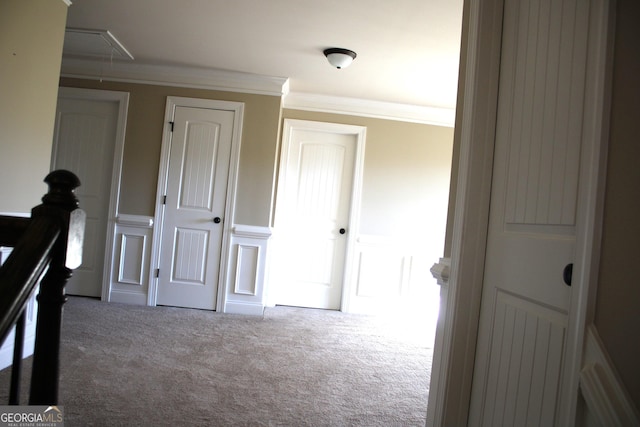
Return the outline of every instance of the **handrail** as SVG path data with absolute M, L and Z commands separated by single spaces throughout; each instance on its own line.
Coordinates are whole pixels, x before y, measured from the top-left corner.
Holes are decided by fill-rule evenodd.
M 49 218 L 33 218 L 18 243 L 14 247 L 10 255 L 0 269 L 0 311 L 1 315 L 0 322 L 0 342 L 4 340 L 17 320 L 22 310 L 37 284 L 39 279 L 51 258 L 51 250 L 61 231 L 59 221 Z
M 66 300 L 64 289 L 73 269 L 80 265 L 86 215 L 78 206 L 78 200 L 73 192 L 80 184 L 79 179 L 69 171 L 60 170 L 50 173 L 44 180 L 49 186 L 49 191 L 42 199 L 42 204 L 33 208 L 31 219 L 0 216 L 0 244 L 14 247 L 11 253 L 0 269 L 0 337 L 4 340 L 15 323 L 19 330 L 24 320 L 24 308 L 44 271 L 40 287 L 29 404 L 42 405 L 56 405 L 58 397 L 60 332 L 62 316 L 62 307 Z M 22 342 L 16 342 L 15 347 L 22 346 Z M 12 375 L 16 374 L 15 363 Z M 19 365 L 16 372 L 20 375 Z M 12 395 L 14 381 L 12 377 Z

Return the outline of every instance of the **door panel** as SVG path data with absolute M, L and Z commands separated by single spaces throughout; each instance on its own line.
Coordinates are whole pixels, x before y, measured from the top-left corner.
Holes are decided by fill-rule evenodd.
M 279 195 L 279 210 L 278 231 L 281 241 L 281 255 L 286 266 L 281 281 L 277 304 L 329 309 L 340 309 L 347 241 L 346 234 L 348 226 L 353 184 L 355 155 L 357 144 L 357 135 L 300 129 L 293 129 L 287 142 L 287 157 L 282 163 L 286 169 L 285 173 L 284 194 Z
M 493 178 L 483 290 L 469 425 L 553 425 L 555 421 L 571 290 L 561 279 L 564 265 L 573 262 L 575 253 L 576 208 L 578 200 L 587 52 L 589 1 L 576 0 L 532 0 L 528 1 L 506 0 L 505 6 Z
M 234 113 L 229 111 L 183 107 L 176 107 L 174 117 L 174 131 L 172 135 L 168 173 L 158 288 L 157 304 L 215 310 L 218 281 L 231 147 Z
M 114 101 L 73 99 L 60 98 L 58 102 L 52 164 L 54 169 L 65 169 L 74 172 L 79 178 L 82 184 L 76 191 L 80 206 L 87 214 L 83 252 L 82 266 L 75 270 L 66 287 L 67 294 L 101 297 L 108 214 L 114 151 L 116 138 L 119 104 Z

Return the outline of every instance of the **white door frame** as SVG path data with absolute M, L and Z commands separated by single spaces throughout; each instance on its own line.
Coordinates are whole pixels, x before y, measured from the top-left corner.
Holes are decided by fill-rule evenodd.
M 460 153 L 454 216 L 448 296 L 446 303 L 441 309 L 443 316 L 442 337 L 437 337 L 432 369 L 438 372 L 431 377 L 438 378 L 430 387 L 427 425 L 466 425 L 470 400 L 484 268 L 493 163 L 497 99 L 501 46 L 503 0 L 465 0 L 465 10 L 468 26 L 465 74 L 460 76 L 463 81 L 464 92 L 462 105 L 458 106 L 460 133 Z M 590 24 L 595 37 L 589 44 L 589 68 L 586 86 L 592 88 L 585 98 L 584 142 L 582 154 L 581 178 L 588 185 L 581 198 L 584 202 L 578 209 L 575 267 L 564 358 L 559 405 L 568 408 L 558 421 L 559 425 L 572 425 L 576 417 L 579 375 L 586 324 L 592 320 L 598 274 L 608 132 L 609 85 L 613 34 L 613 0 L 594 0 Z
M 110 290 L 110 275 L 112 264 L 112 254 L 115 226 L 119 210 L 119 200 L 126 127 L 129 98 L 129 93 L 117 91 L 63 87 L 58 88 L 58 98 L 97 101 L 118 102 L 118 113 L 110 187 L 109 204 L 107 215 L 107 227 L 103 268 L 101 301 L 108 301 Z M 56 149 L 55 144 L 52 149 L 51 168 L 55 167 L 55 155 Z
M 244 111 L 244 103 L 238 102 L 191 98 L 168 96 L 166 104 L 163 136 L 162 141 L 153 229 L 153 241 L 151 257 L 149 280 L 148 305 L 155 306 L 157 301 L 157 279 L 154 273 L 158 267 L 161 245 L 164 214 L 164 207 L 163 200 L 167 186 L 167 179 L 170 155 L 171 137 L 171 123 L 176 107 L 185 107 L 234 111 L 234 122 L 232 134 L 232 141 L 224 218 L 219 271 L 216 307 L 216 311 L 223 313 L 226 301 L 227 268 L 230 249 L 230 236 L 235 216 L 236 196 Z
M 277 239 L 278 229 L 278 223 L 283 207 L 282 196 L 287 176 L 285 163 L 288 158 L 290 142 L 293 130 L 315 131 L 356 136 L 356 144 L 353 175 L 353 184 L 351 194 L 351 203 L 349 209 L 349 214 L 347 239 L 340 310 L 349 313 L 351 289 L 350 277 L 354 259 L 354 253 L 359 230 L 362 186 L 366 137 L 366 127 L 353 125 L 292 119 L 284 119 L 284 123 L 282 135 L 282 147 L 280 155 L 274 225 L 274 233 Z M 272 281 L 270 286 L 278 286 L 277 282 Z M 269 306 L 274 304 L 278 301 L 270 301 Z M 275 294 L 270 291 L 270 295 Z

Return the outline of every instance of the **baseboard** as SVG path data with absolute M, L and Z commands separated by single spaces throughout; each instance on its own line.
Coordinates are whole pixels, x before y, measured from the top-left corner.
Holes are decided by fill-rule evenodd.
M 144 293 L 138 293 L 128 292 L 116 290 L 111 290 L 110 295 L 109 302 L 122 303 L 126 304 L 139 305 L 147 305 L 147 295 Z
M 235 302 L 226 302 L 224 311 L 225 313 L 234 314 L 253 315 L 262 316 L 264 312 L 264 306 L 260 304 L 254 304 Z
M 610 359 L 594 325 L 590 325 L 587 329 L 585 340 L 585 349 L 583 365 L 580 376 L 580 390 L 586 404 L 587 418 L 596 420 L 602 426 L 640 426 L 640 417 L 636 408 L 620 379 Z

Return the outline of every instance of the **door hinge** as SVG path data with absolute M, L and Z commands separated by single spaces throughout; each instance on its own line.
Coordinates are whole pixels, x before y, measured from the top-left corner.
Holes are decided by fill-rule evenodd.
M 167 196 L 165 195 L 164 194 L 162 204 L 165 205 L 166 205 L 166 202 Z
M 174 123 L 172 120 L 170 123 L 169 121 L 170 127 L 171 125 L 170 132 L 172 132 L 174 131 Z
M 155 269 L 155 278 L 158 278 L 159 277 L 159 273 L 160 269 L 158 268 L 159 269 Z

